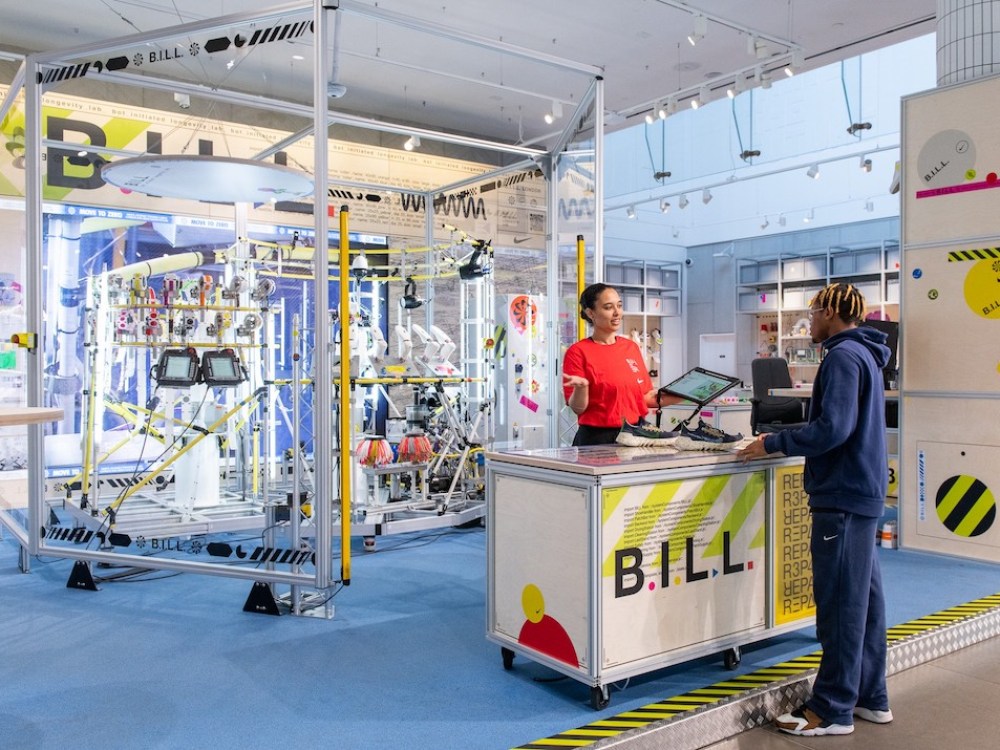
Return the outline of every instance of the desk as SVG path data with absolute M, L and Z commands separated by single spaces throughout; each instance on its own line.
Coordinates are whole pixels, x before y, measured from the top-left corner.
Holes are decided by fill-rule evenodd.
M 802 458 L 775 457 L 743 464 L 733 452 L 678 452 L 673 450 L 605 445 L 574 448 L 486 453 L 487 491 L 487 638 L 500 645 L 504 668 L 511 669 L 517 653 L 591 686 L 591 703 L 596 710 L 607 706 L 609 683 L 710 654 L 722 653 L 729 667 L 738 663 L 740 646 L 808 625 L 814 615 L 808 536 L 809 515 L 802 483 Z
M 0 408 L 0 427 L 13 427 L 52 422 L 61 420 L 64 414 L 62 409 L 46 407 L 15 407 L 13 408 Z M 22 470 L 0 472 L 0 511 L 27 507 L 27 480 L 26 473 Z
M 783 397 L 788 397 L 808 399 L 812 397 L 812 386 L 808 385 L 803 387 L 783 388 L 773 388 L 768 390 L 768 394 L 772 396 Z M 899 400 L 899 390 L 886 390 L 884 393 L 886 400 Z

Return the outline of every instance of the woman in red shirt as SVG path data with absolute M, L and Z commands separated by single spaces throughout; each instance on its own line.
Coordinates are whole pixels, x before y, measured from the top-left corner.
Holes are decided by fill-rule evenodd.
M 614 288 L 601 282 L 585 288 L 580 299 L 581 317 L 593 326 L 592 335 L 573 344 L 566 352 L 563 365 L 563 386 L 567 403 L 578 416 L 578 430 L 572 445 L 579 446 L 614 443 L 623 423 L 638 424 L 643 420 L 649 409 L 679 401 L 675 396 L 663 395 L 659 404 L 656 390 L 649 375 L 642 352 L 634 341 L 617 333 L 622 323 L 623 311 L 620 296 Z

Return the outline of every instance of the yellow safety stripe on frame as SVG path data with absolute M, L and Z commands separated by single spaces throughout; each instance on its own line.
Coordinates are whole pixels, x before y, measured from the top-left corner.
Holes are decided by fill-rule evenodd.
M 639 728 L 648 727 L 656 723 L 688 716 L 706 704 L 726 702 L 743 693 L 759 689 L 766 684 L 783 682 L 793 676 L 805 674 L 818 667 L 821 655 L 819 651 L 701 688 L 612 716 L 597 720 L 589 724 L 512 748 L 512 750 L 544 750 L 548 748 L 583 748 L 602 740 Z M 1000 608 L 1000 592 L 889 628 L 887 634 L 889 643 L 926 633 L 987 612 Z
M 948 252 L 948 262 L 976 261 L 991 258 L 995 259 L 1000 258 L 1000 248 L 982 248 L 976 249 Z

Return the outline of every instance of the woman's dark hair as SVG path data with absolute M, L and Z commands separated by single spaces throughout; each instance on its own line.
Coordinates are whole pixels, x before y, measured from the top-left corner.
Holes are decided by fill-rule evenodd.
M 586 316 L 585 311 L 589 309 L 594 310 L 598 299 L 603 292 L 609 289 L 615 289 L 611 286 L 603 283 L 595 283 L 585 288 L 580 297 L 580 316 L 585 322 L 594 322 Z

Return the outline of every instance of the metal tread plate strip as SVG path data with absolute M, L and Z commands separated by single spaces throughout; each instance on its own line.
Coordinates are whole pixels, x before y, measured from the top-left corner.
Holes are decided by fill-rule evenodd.
M 583 726 L 518 746 L 511 750 L 551 750 L 555 748 L 627 748 L 631 750 L 656 750 L 667 747 L 677 750 L 695 750 L 771 722 L 774 717 L 806 700 L 810 693 L 809 686 L 819 664 L 819 651 L 800 657 L 599 720 Z M 1000 635 L 1000 597 L 999 593 L 940 611 L 888 629 L 887 675 L 892 675 L 993 637 Z

